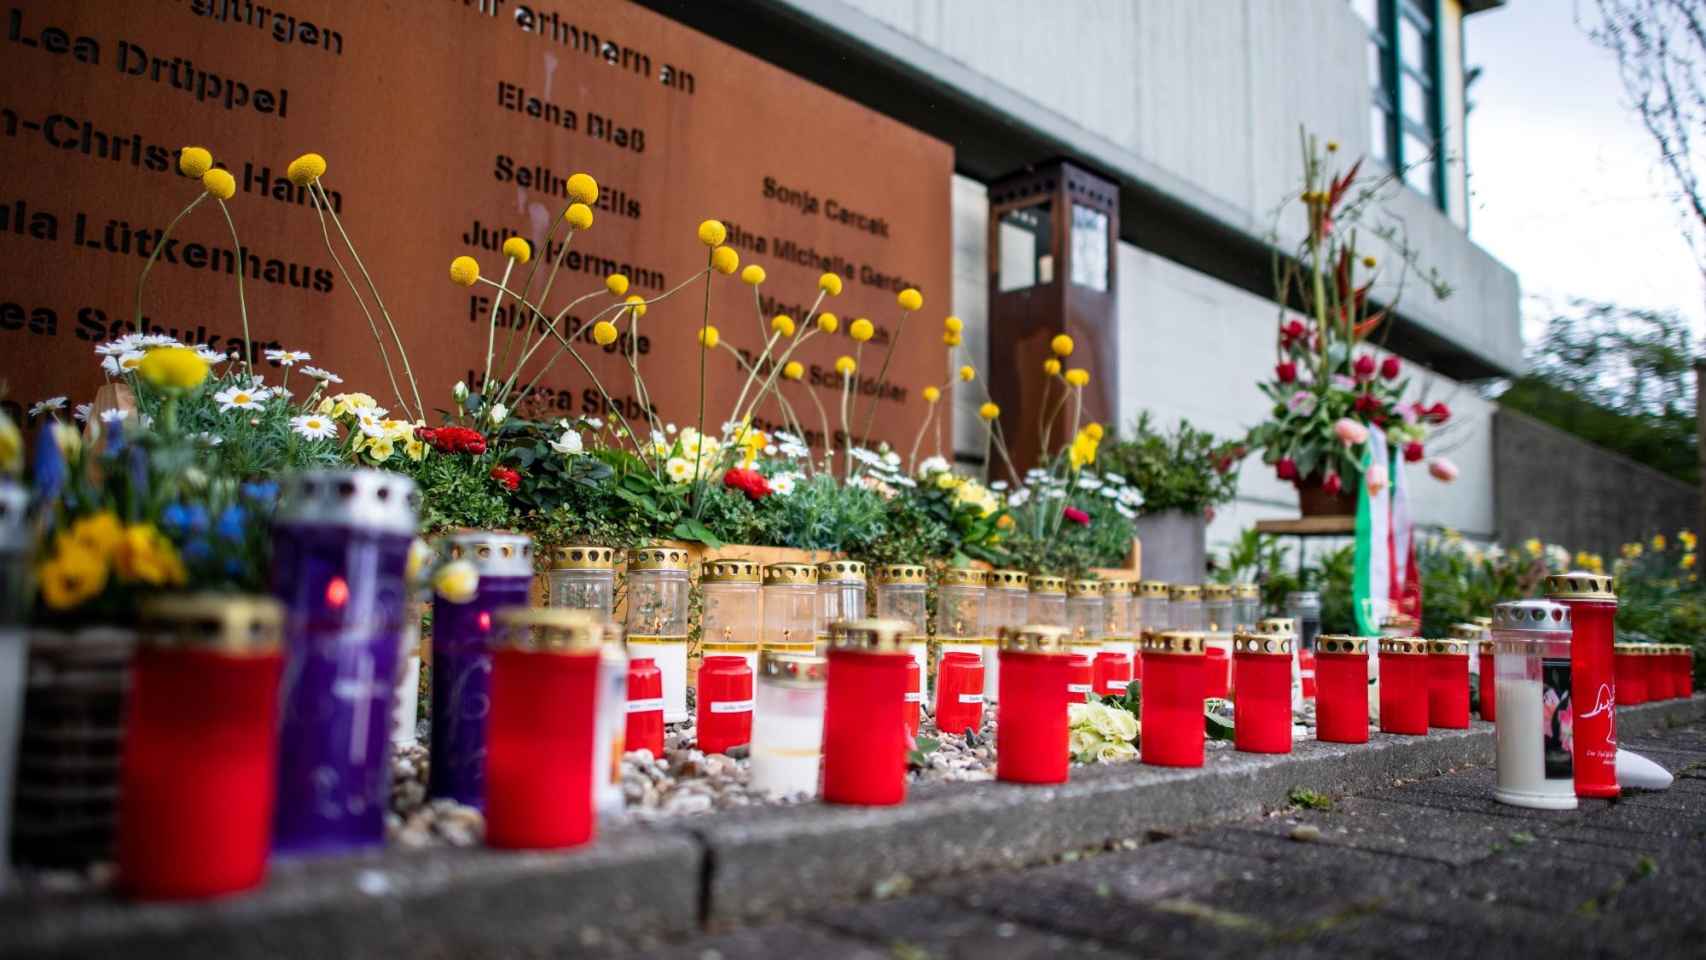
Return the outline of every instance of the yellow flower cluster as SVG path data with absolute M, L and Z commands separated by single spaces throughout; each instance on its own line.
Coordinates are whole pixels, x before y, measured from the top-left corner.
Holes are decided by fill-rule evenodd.
M 713 325 L 705 325 L 698 334 L 700 344 L 707 349 L 715 349 L 718 345 L 720 341 L 720 335 L 718 329 Z
M 70 610 L 100 594 L 113 576 L 123 582 L 160 586 L 178 586 L 186 582 L 187 574 L 175 547 L 156 527 L 147 523 L 125 525 L 109 510 L 78 519 L 71 527 L 55 536 L 50 556 L 37 566 L 36 572 L 43 601 L 53 610 Z
M 570 198 L 574 201 L 589 206 L 596 203 L 599 195 L 599 186 L 593 177 L 583 172 L 579 172 L 570 176 L 566 184 Z
M 923 302 L 922 294 L 917 290 L 912 288 L 905 288 L 897 296 L 897 303 L 903 311 L 916 311 L 922 308 Z
M 1000 508 L 999 500 L 993 492 L 976 480 L 945 470 L 936 475 L 933 482 L 937 490 L 952 491 L 956 504 L 964 504 L 978 507 L 981 516 L 987 517 Z
M 323 398 L 317 407 L 318 414 L 343 421 L 351 438 L 351 452 L 362 454 L 375 463 L 382 463 L 392 457 L 399 448 L 409 460 L 418 462 L 425 457 L 426 445 L 416 434 L 417 429 L 425 426 L 424 421 L 412 422 L 385 418 L 386 411 L 378 406 L 372 396 L 365 393 L 354 392 L 337 394 Z
M 600 346 L 608 346 L 618 340 L 618 330 L 614 324 L 606 320 L 600 320 L 594 323 L 591 333 L 594 342 Z
M 993 421 L 1000 416 L 1000 407 L 993 402 L 985 402 L 979 408 L 978 412 L 980 417 L 986 421 Z
M 802 379 L 804 372 L 803 364 L 798 361 L 788 361 L 784 366 L 782 374 L 784 378 L 794 381 L 798 381 Z
M 1579 550 L 1574 559 L 1576 567 L 1596 574 L 1604 572 L 1604 561 L 1600 554 Z
M 664 464 L 666 476 L 672 483 L 686 483 L 705 478 L 712 475 L 720 461 L 722 447 L 718 440 L 710 436 L 703 436 L 694 427 L 685 427 L 674 441 L 654 434 L 653 449 L 659 457 L 668 457 Z
M 842 278 L 838 274 L 826 272 L 819 277 L 819 289 L 829 296 L 837 296 L 842 292 L 843 286 Z
M 1073 440 L 1068 451 L 1070 467 L 1075 471 L 1094 463 L 1104 431 L 1100 424 L 1091 423 L 1081 428 Z

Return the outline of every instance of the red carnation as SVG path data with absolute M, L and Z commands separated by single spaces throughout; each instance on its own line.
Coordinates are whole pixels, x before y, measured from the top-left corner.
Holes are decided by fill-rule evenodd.
M 1091 521 L 1089 516 L 1086 512 L 1074 507 L 1069 506 L 1064 508 L 1063 515 L 1065 519 L 1081 526 L 1088 527 Z
M 1372 379 L 1376 371 L 1376 362 L 1373 356 L 1365 354 L 1358 357 L 1354 360 L 1353 370 L 1357 379 L 1362 380 Z
M 1354 402 L 1354 410 L 1359 413 L 1379 412 L 1382 406 L 1381 401 L 1371 393 L 1362 393 L 1357 395 Z
M 509 490 L 514 491 L 518 489 L 520 484 L 520 475 L 515 469 L 499 466 L 493 468 L 490 472 L 491 477 Z
M 1299 320 L 1294 319 L 1281 326 L 1282 339 L 1287 346 L 1306 335 L 1307 329 L 1304 323 Z
M 1275 374 L 1280 383 L 1288 384 L 1292 383 L 1296 380 L 1297 370 L 1296 363 L 1289 361 L 1277 363 L 1275 370 Z
M 1448 421 L 1451 415 L 1449 407 L 1444 402 L 1437 402 L 1431 406 L 1427 411 L 1427 418 L 1437 424 L 1442 424 Z
M 1284 480 L 1295 480 L 1298 475 L 1296 463 L 1292 458 L 1281 458 L 1276 463 L 1276 473 L 1279 479 Z
M 1336 473 L 1329 472 L 1326 476 L 1322 485 L 1322 489 L 1326 494 L 1335 496 L 1339 494 L 1342 488 L 1342 482 L 1340 476 Z
M 1405 444 L 1403 448 L 1403 457 L 1406 462 L 1418 462 L 1422 460 L 1424 456 L 1424 448 L 1422 443 L 1413 441 Z
M 1384 379 L 1393 380 L 1399 376 L 1400 372 L 1400 361 L 1395 357 L 1388 357 L 1380 364 L 1380 374 Z
M 417 436 L 441 452 L 481 455 L 486 451 L 485 438 L 477 431 L 470 428 L 452 426 L 434 429 L 429 428 L 417 431 Z
M 772 492 L 766 478 L 756 470 L 732 468 L 724 474 L 723 482 L 726 487 L 740 491 L 753 501 L 761 500 Z

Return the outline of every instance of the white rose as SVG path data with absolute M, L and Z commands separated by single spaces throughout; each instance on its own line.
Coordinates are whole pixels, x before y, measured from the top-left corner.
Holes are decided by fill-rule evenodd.
M 506 419 L 509 411 L 505 405 L 501 403 L 494 403 L 489 410 L 489 415 L 490 421 L 494 426 L 499 425 Z
M 583 442 L 579 432 L 572 430 L 567 430 L 556 440 L 550 443 L 551 448 L 560 454 L 567 455 L 580 454 L 583 450 Z

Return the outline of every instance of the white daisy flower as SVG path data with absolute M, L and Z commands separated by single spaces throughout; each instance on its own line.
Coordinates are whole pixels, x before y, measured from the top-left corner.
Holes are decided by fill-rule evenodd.
M 895 451 L 891 450 L 884 453 L 882 458 L 885 463 L 892 467 L 898 466 L 901 461 L 900 455 Z
M 916 488 L 917 484 L 915 480 L 904 476 L 896 476 L 892 481 L 897 485 L 909 488 Z
M 780 444 L 791 444 L 798 445 L 804 442 L 801 438 L 786 431 L 779 430 L 772 433 L 772 437 Z
M 100 417 L 102 423 L 110 425 L 122 423 L 126 419 L 127 415 L 125 411 L 120 409 L 110 409 L 101 412 Z
M 197 441 L 210 447 L 216 447 L 222 444 L 223 438 L 216 434 L 209 432 L 201 432 L 194 435 L 194 437 Z
M 279 349 L 267 349 L 265 353 L 266 359 L 276 362 L 284 366 L 289 367 L 305 361 L 311 359 L 311 355 L 304 351 L 299 351 Z
M 773 456 L 777 455 L 778 451 L 777 445 L 773 443 L 769 443 L 764 446 L 763 451 L 767 456 Z
M 489 408 L 488 413 L 489 420 L 494 426 L 502 424 L 507 417 L 509 412 L 507 407 L 501 403 L 495 403 Z
M 369 412 L 363 411 L 357 415 L 358 427 L 365 436 L 376 438 L 380 438 L 386 435 L 387 431 L 381 419 Z
M 551 448 L 557 452 L 564 455 L 580 454 L 584 450 L 582 436 L 576 431 L 571 429 L 565 431 L 558 439 L 550 443 Z
M 290 422 L 293 430 L 298 434 L 309 439 L 331 439 L 336 437 L 338 432 L 336 424 L 330 418 L 314 414 L 293 417 Z
M 1012 493 L 1007 499 L 1009 507 L 1019 507 L 1028 502 L 1032 494 L 1030 490 L 1026 489 L 1021 489 Z
M 115 357 L 125 352 L 131 347 L 121 340 L 115 340 L 102 343 L 95 346 L 94 351 L 98 356 L 107 357 Z
M 588 417 L 583 420 L 592 430 L 601 430 L 604 426 L 604 422 L 601 418 L 595 417 Z
M 1137 511 L 1123 505 L 1116 505 L 1115 509 L 1121 516 L 1129 520 L 1135 520 L 1137 517 Z
M 1006 491 L 1009 486 L 1008 482 L 1004 480 L 998 480 L 990 482 L 989 489 L 998 492 Z
M 672 457 L 666 463 L 666 474 L 673 483 L 684 483 L 692 479 L 694 470 L 692 463 L 682 457 Z
M 951 469 L 950 465 L 944 457 L 937 455 L 928 458 L 920 464 L 917 474 L 921 476 L 926 476 L 947 471 Z
M 67 401 L 66 396 L 56 396 L 41 400 L 29 408 L 28 415 L 33 418 L 51 412 L 55 412 L 65 409 Z
M 235 409 L 259 409 L 267 395 L 265 390 L 234 385 L 214 394 L 214 398 L 220 405 L 222 411 L 228 412 Z
M 1081 489 L 1092 490 L 1097 490 L 1103 486 L 1103 482 L 1089 474 L 1080 474 L 1075 484 Z
M 74 408 L 73 415 L 75 420 L 79 422 L 87 422 L 92 410 L 92 404 L 88 403 L 83 403 L 78 405 Z
M 1098 491 L 1100 495 L 1106 498 L 1116 500 L 1122 496 L 1122 492 L 1111 486 L 1104 486 Z
M 206 344 L 199 344 L 195 346 L 194 350 L 198 357 L 210 364 L 223 362 L 229 359 L 226 355 L 212 348 Z
M 1123 475 L 1110 472 L 1104 474 L 1104 479 L 1108 482 L 1124 486 L 1129 482 Z
M 139 366 L 145 354 L 142 350 L 130 349 L 116 356 L 110 356 L 103 360 L 101 369 L 110 375 L 115 376 L 135 371 Z
M 665 425 L 665 433 L 671 435 L 675 434 L 677 431 L 677 426 L 673 423 L 669 423 Z
M 321 368 L 306 364 L 301 371 L 305 376 L 331 384 L 339 384 L 343 382 L 341 377 Z
M 796 482 L 793 476 L 787 473 L 771 478 L 769 486 L 773 492 L 782 496 L 788 496 L 795 492 Z
M 177 338 L 164 334 L 149 334 L 141 337 L 138 342 L 140 346 L 147 348 L 174 346 L 181 345 Z

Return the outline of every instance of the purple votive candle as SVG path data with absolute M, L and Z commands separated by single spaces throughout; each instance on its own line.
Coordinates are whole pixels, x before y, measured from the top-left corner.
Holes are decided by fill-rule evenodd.
M 449 559 L 469 561 L 479 573 L 478 591 L 464 604 L 436 595 L 433 600 L 431 745 L 429 796 L 483 808 L 485 796 L 486 729 L 490 707 L 490 682 L 492 655 L 489 642 L 498 609 L 528 606 L 533 572 L 533 547 L 529 536 L 515 533 L 470 530 L 447 535 L 439 547 Z
M 417 490 L 409 477 L 377 470 L 312 471 L 285 479 L 273 531 L 273 593 L 285 607 L 284 636 L 286 662 L 282 685 L 277 806 L 274 814 L 273 851 L 280 854 L 335 853 L 383 844 L 390 774 L 390 727 L 393 696 L 401 661 L 408 553 L 416 527 Z

